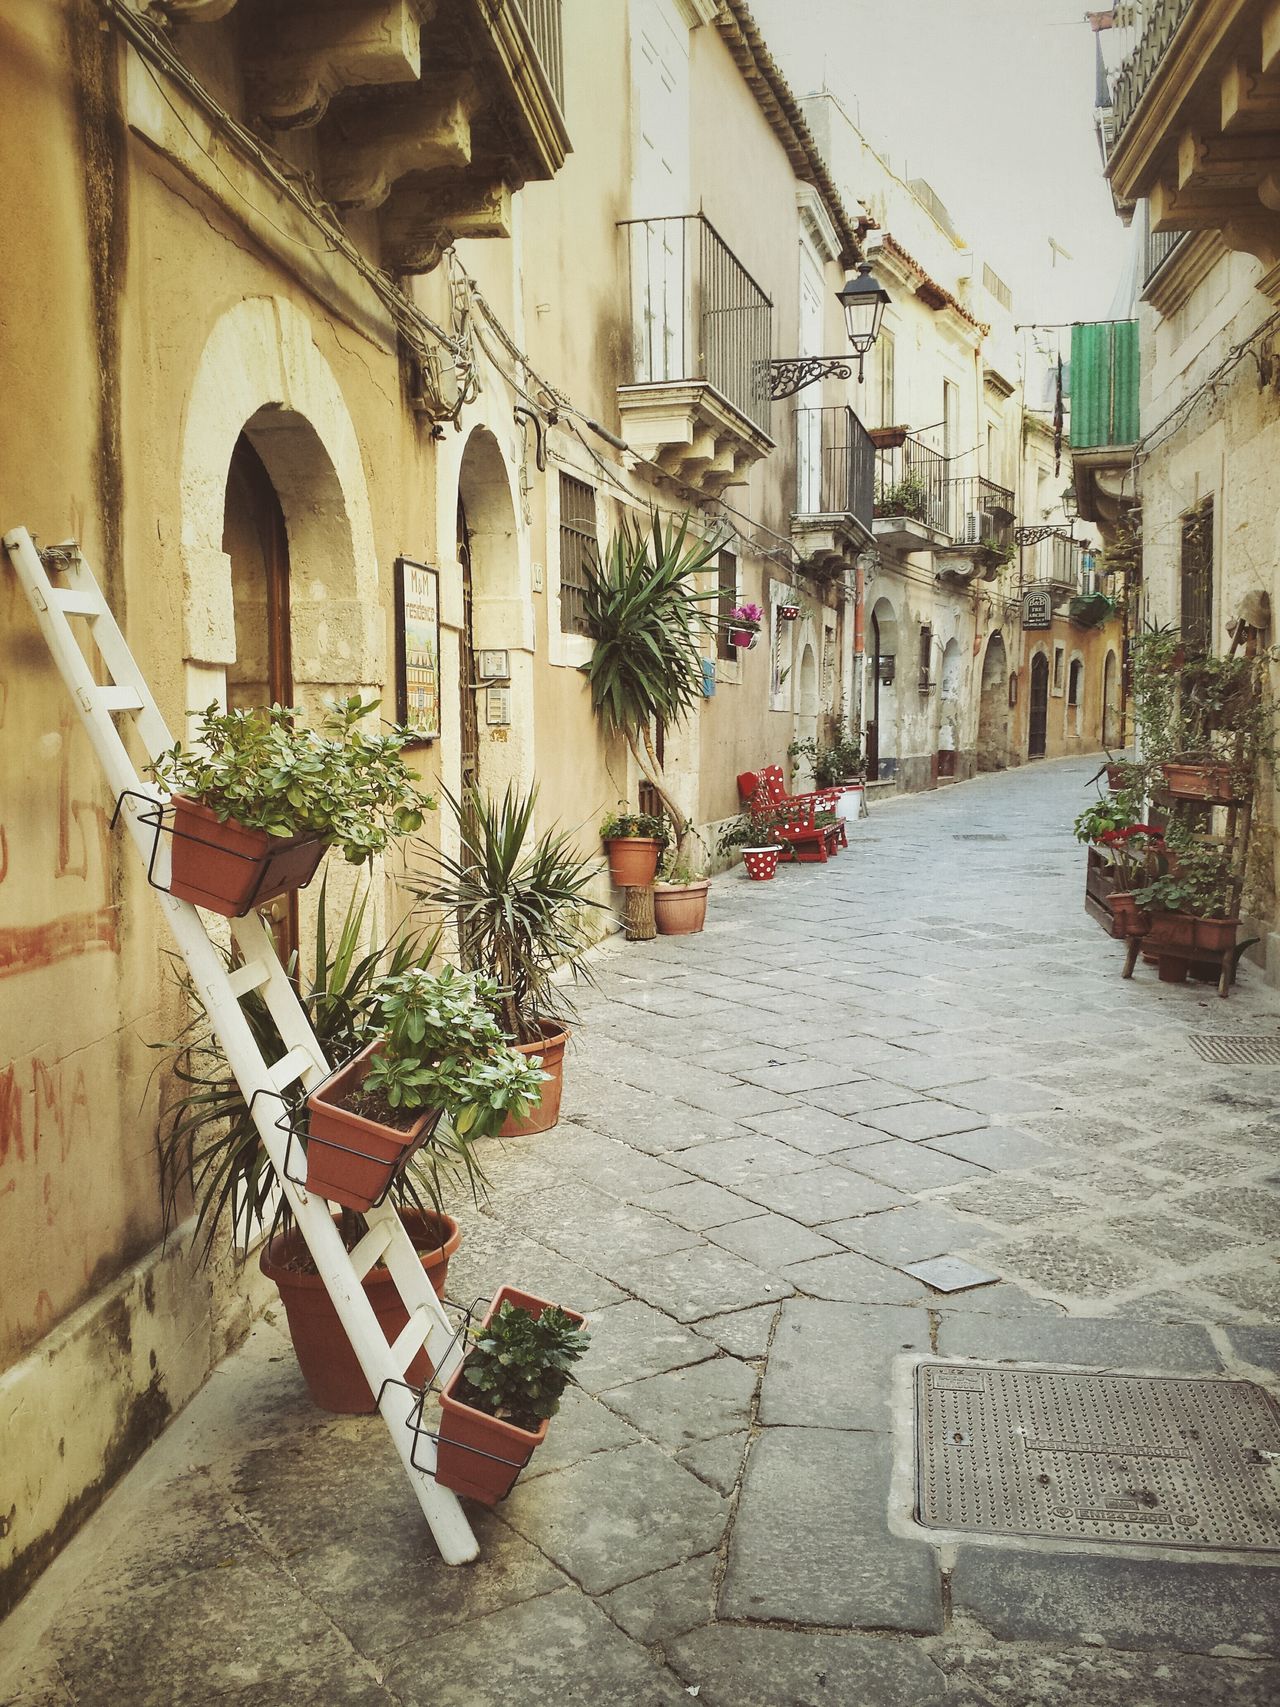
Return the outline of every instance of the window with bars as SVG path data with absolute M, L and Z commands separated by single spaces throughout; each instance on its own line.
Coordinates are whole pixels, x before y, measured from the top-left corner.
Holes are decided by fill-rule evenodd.
M 1081 688 L 1083 665 L 1080 660 L 1073 660 L 1070 666 L 1068 679 L 1067 702 L 1069 707 L 1075 707 L 1079 705 L 1081 697 Z
M 1182 517 L 1180 581 L 1181 614 L 1180 623 L 1182 641 L 1191 654 L 1203 654 L 1210 650 L 1212 631 L 1213 579 L 1213 531 L 1214 505 L 1210 497 Z
M 892 426 L 898 424 L 896 420 L 895 349 L 893 336 L 882 329 L 877 346 L 877 356 L 879 375 L 880 413 L 880 426 Z
M 933 631 L 931 625 L 922 625 L 920 629 L 919 642 L 919 685 L 922 692 L 933 686 L 931 672 L 933 641 Z
M 564 633 L 588 634 L 585 605 L 587 582 L 587 566 L 596 560 L 598 548 L 596 525 L 596 496 L 594 487 L 562 472 L 560 478 L 560 625 Z
M 730 662 L 737 661 L 737 648 L 729 642 L 729 613 L 737 603 L 737 560 L 731 552 L 721 551 L 718 558 L 717 647 L 717 658 Z

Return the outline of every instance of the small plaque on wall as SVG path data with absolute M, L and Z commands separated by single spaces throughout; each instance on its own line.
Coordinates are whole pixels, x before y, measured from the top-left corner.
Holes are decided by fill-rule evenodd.
M 477 679 L 482 683 L 495 682 L 505 682 L 510 680 L 510 655 L 508 650 L 483 649 L 476 652 Z
M 1027 629 L 1047 629 L 1052 626 L 1053 610 L 1051 590 L 1047 589 L 1030 589 L 1024 596 L 1022 610 L 1022 628 Z
M 414 741 L 426 743 L 438 738 L 440 732 L 439 675 L 439 576 L 435 567 L 401 557 L 395 563 L 396 718 L 412 730 Z
M 486 690 L 486 722 L 488 726 L 508 726 L 511 722 L 511 690 L 507 687 L 491 687 Z

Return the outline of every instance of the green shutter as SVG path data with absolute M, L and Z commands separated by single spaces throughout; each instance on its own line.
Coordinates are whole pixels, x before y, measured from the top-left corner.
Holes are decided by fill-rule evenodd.
M 1070 439 L 1073 448 L 1084 449 L 1135 443 L 1139 435 L 1139 355 L 1138 324 L 1136 320 L 1079 324 L 1072 328 L 1071 423 Z

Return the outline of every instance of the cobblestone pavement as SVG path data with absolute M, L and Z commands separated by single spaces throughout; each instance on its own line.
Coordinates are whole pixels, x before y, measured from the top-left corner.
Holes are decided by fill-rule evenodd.
M 1210 1067 L 1189 1046 L 1189 1032 L 1278 1033 L 1280 999 L 1248 971 L 1229 1003 L 1204 986 L 1119 979 L 1121 952 L 1082 912 L 1083 857 L 1068 833 L 1093 764 L 1073 760 L 882 804 L 833 866 L 784 869 L 770 886 L 731 874 L 714 884 L 706 934 L 608 950 L 584 1010 L 558 1131 L 493 1151 L 488 1211 L 467 1213 L 449 1292 L 466 1300 L 507 1278 L 590 1311 L 595 1344 L 548 1442 L 507 1503 L 476 1521 L 484 1561 L 461 1571 L 440 1565 L 377 1419 L 330 1419 L 309 1408 L 287 1344 L 269 1322 L 228 1362 L 0 1631 L 0 1701 L 59 1703 L 483 1707 L 662 1707 L 696 1698 L 707 1707 L 1258 1707 L 1278 1700 L 1276 1554 L 1199 1554 L 1072 1543 L 945 1541 L 911 1525 L 910 1359 L 922 1353 L 1196 1375 L 1226 1373 L 1278 1387 L 1277 1067 Z M 904 1272 L 902 1265 L 946 1252 L 999 1273 L 998 1284 L 944 1296 Z

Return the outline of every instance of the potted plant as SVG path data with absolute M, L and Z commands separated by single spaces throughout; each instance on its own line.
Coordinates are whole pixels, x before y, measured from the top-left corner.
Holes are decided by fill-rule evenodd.
M 589 1344 L 583 1316 L 504 1284 L 496 1294 L 462 1362 L 441 1393 L 436 1479 L 443 1485 L 490 1506 L 506 1496 L 535 1449 L 545 1440 L 550 1419 L 556 1413 L 571 1370 Z
M 694 934 L 704 929 L 709 894 L 710 878 L 700 875 L 688 861 L 670 853 L 664 858 L 662 880 L 654 885 L 654 910 L 656 930 L 662 935 Z
M 918 477 L 908 475 L 898 482 L 883 484 L 877 487 L 874 499 L 874 516 L 879 517 L 904 516 L 920 521 L 927 521 L 929 505 L 927 488 Z
M 877 450 L 894 449 L 900 448 L 905 442 L 910 429 L 906 426 L 885 426 L 867 429 L 868 435 Z
M 728 616 L 728 642 L 740 650 L 748 650 L 754 647 L 763 621 L 764 613 L 761 606 L 747 601 L 732 608 Z
M 1137 903 L 1134 891 L 1142 883 L 1152 881 L 1165 854 L 1162 831 L 1146 824 L 1131 824 L 1127 826 L 1102 832 L 1097 839 L 1110 861 L 1113 885 L 1107 899 L 1112 921 L 1112 936 L 1122 939 L 1145 934 L 1150 924 L 1149 914 Z
M 402 755 L 409 731 L 372 734 L 358 725 L 380 702 L 353 697 L 330 705 L 319 728 L 309 729 L 299 708 L 276 705 L 261 711 L 221 711 L 215 703 L 202 714 L 197 729 L 200 747 L 188 750 L 179 743 L 156 759 L 150 770 L 174 797 L 171 893 L 226 917 L 238 916 L 311 880 L 328 846 L 339 846 L 349 862 L 360 864 L 384 849 L 391 836 L 416 830 L 436 802 L 422 791 Z
M 796 621 L 801 615 L 801 607 L 799 603 L 786 601 L 777 603 L 775 610 L 775 615 L 780 621 Z
M 192 1015 L 175 1040 L 153 1045 L 171 1072 L 173 1090 L 162 1107 L 160 1153 L 165 1236 L 194 1200 L 196 1254 L 207 1262 L 224 1230 L 238 1259 L 244 1257 L 267 1228 L 259 1265 L 280 1290 L 299 1363 L 313 1400 L 320 1408 L 339 1413 L 369 1413 L 375 1409 L 372 1393 L 283 1196 L 244 1097 L 208 1021 L 198 992 L 184 966 L 177 978 Z M 327 1058 L 340 1060 L 358 1051 L 368 1034 L 383 978 L 430 962 L 438 946 L 438 932 L 426 938 L 400 933 L 387 944 L 365 947 L 371 934 L 367 895 L 352 899 L 335 938 L 329 931 L 326 893 L 321 888 L 313 966 L 306 978 L 297 964 L 291 966 L 309 1022 Z M 392 1186 L 392 1197 L 437 1294 L 443 1294 L 448 1264 L 461 1239 L 458 1222 L 441 1208 L 445 1194 L 465 1180 L 476 1197 L 484 1182 L 470 1150 L 445 1124 L 436 1130 Z M 408 1317 L 388 1269 L 376 1263 L 361 1284 L 390 1342 L 405 1327 Z M 265 1059 L 277 1059 L 285 1048 L 260 990 L 243 995 L 240 1008 Z M 344 1208 L 336 1218 L 348 1250 L 365 1232 L 363 1216 Z M 424 1350 L 410 1367 L 407 1379 L 420 1384 L 432 1373 Z
M 543 1132 L 557 1124 L 562 1092 L 564 1056 L 574 1007 L 565 988 L 553 981 L 560 968 L 586 982 L 591 978 L 584 958 L 594 938 L 586 925 L 590 910 L 604 907 L 587 893 L 597 876 L 594 860 L 580 857 L 566 833 L 550 829 L 535 839 L 533 829 L 537 790 L 521 793 L 509 785 L 500 801 L 469 788 L 460 798 L 445 793 L 459 830 L 457 854 L 430 849 L 426 857 L 435 874 L 428 887 L 414 889 L 420 899 L 444 910 L 456 919 L 459 955 L 464 968 L 490 975 L 498 984 L 497 1012 L 507 1040 L 517 1052 L 537 1060 L 546 1076 L 540 1104 L 522 1119 L 514 1114 L 501 1127 L 503 1137 Z
M 742 813 L 722 827 L 718 840 L 720 854 L 729 854 L 741 848 L 748 878 L 754 881 L 768 881 L 774 878 L 785 844 L 776 833 L 777 811 L 765 801 L 763 790 L 759 789 Z
M 587 562 L 584 610 L 593 653 L 582 669 L 589 682 L 592 705 L 607 735 L 622 735 L 636 765 L 658 794 L 673 829 L 677 859 L 682 859 L 690 825 L 668 788 L 652 733 L 657 724 L 675 727 L 703 698 L 704 675 L 699 640 L 710 638 L 715 627 L 705 607 L 720 596 L 718 590 L 700 584 L 719 553 L 715 542 L 689 540 L 689 516 L 667 527 L 654 509 L 647 532 L 624 518 L 601 564 Z
M 1099 796 L 1077 816 L 1073 826 L 1076 839 L 1088 846 L 1086 876 L 1086 909 L 1102 923 L 1108 924 L 1111 918 L 1111 897 L 1117 886 L 1115 864 L 1104 846 L 1103 837 L 1115 831 L 1127 829 L 1142 822 L 1142 798 L 1134 790 L 1122 790 Z
M 671 840 L 664 817 L 639 812 L 631 813 L 620 803 L 619 810 L 606 816 L 600 827 L 600 835 L 607 849 L 611 882 L 618 888 L 644 887 L 654 881 L 660 859 Z
M 495 1013 L 501 992 L 492 978 L 446 966 L 436 973 L 418 965 L 382 978 L 376 990 L 371 1016 L 371 1040 L 307 1097 L 306 1188 L 345 1207 L 364 1211 L 382 1198 L 407 1159 L 447 1114 L 456 1137 L 465 1142 L 496 1132 L 508 1118 L 523 1119 L 539 1101 L 543 1083 L 540 1065 L 508 1047 Z
M 1159 958 L 1159 977 L 1166 982 L 1183 982 L 1193 962 L 1212 956 L 1220 958 L 1234 949 L 1238 925 L 1229 858 L 1219 848 L 1197 841 L 1193 834 L 1172 824 L 1165 833 L 1169 851 L 1169 870 L 1135 892 L 1135 902 L 1150 912 L 1151 922 L 1145 948 Z

